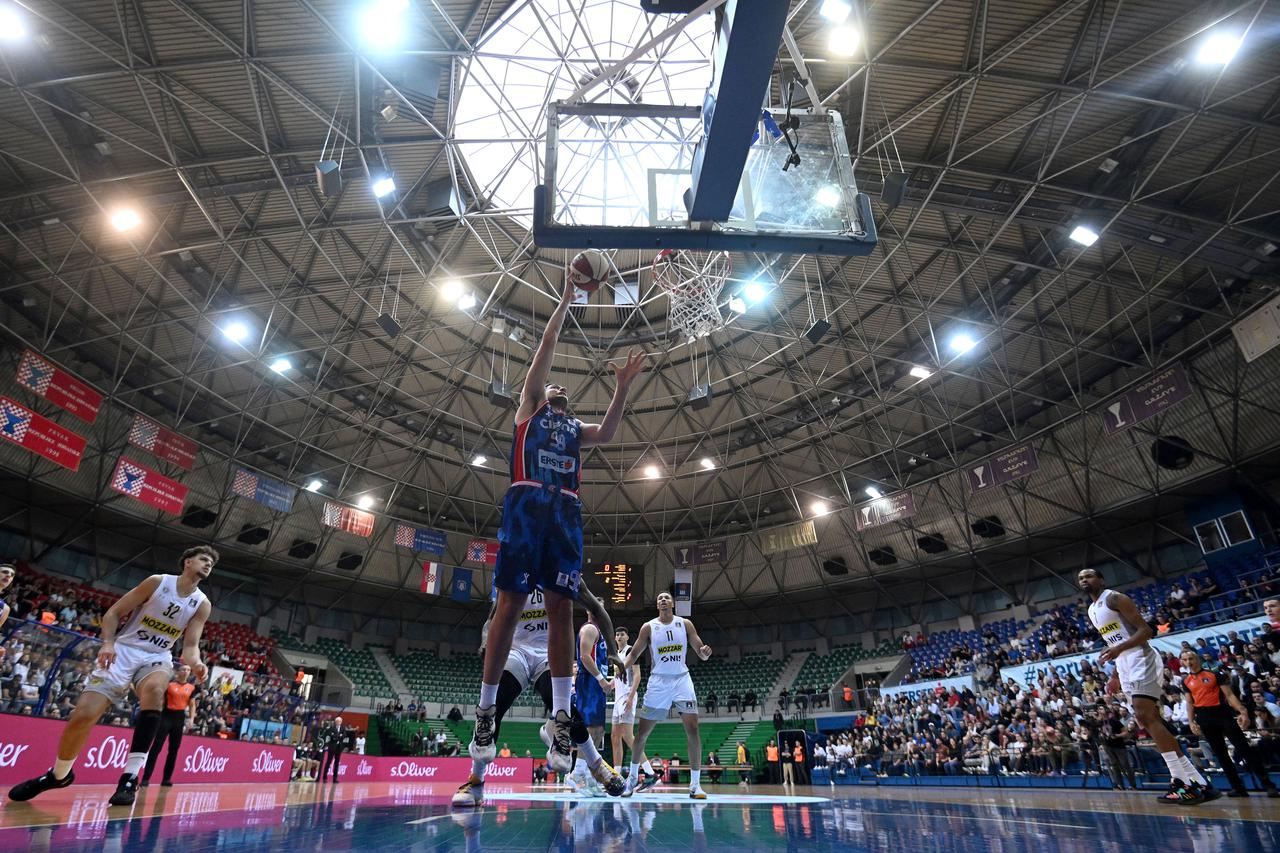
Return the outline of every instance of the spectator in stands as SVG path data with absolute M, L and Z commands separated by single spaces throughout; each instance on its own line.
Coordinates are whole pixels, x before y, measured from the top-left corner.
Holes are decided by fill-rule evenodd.
M 784 718 L 781 710 L 775 710 L 773 717 L 773 724 L 775 731 L 780 731 L 785 724 Z
M 718 698 L 715 691 L 711 689 L 706 696 L 705 701 L 705 705 L 708 715 L 714 715 L 718 707 Z
M 785 686 L 781 692 L 780 690 L 778 704 L 779 702 L 779 708 L 783 711 L 787 711 L 789 708 L 791 693 Z
M 442 729 L 436 734 L 436 751 L 438 755 L 444 755 L 449 754 L 446 732 Z M 456 746 L 454 746 L 452 751 L 456 751 Z
M 704 764 L 710 782 L 714 784 L 718 784 L 723 772 L 722 765 L 715 751 L 710 751 Z
M 411 735 L 411 755 L 418 756 L 423 754 L 424 731 L 421 727 Z
M 447 719 L 451 722 L 461 722 L 463 718 L 459 708 L 455 705 L 450 709 Z
M 730 692 L 727 701 L 727 710 L 731 712 L 740 711 L 741 703 L 741 695 L 735 690 Z
M 758 705 L 758 697 L 754 690 L 747 690 L 743 698 L 742 709 L 744 711 L 748 710 L 755 711 Z

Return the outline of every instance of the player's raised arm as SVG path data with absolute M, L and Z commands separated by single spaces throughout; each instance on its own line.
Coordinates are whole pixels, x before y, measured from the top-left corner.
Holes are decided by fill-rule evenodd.
M 690 643 L 690 647 L 694 650 L 701 660 L 708 660 L 712 653 L 712 650 L 710 646 L 703 643 L 693 623 L 686 618 L 684 621 L 687 634 Z
M 616 383 L 614 393 L 602 423 L 597 425 L 584 425 L 581 440 L 582 446 L 591 446 L 608 443 L 612 441 L 620 424 L 631 384 L 644 368 L 648 354 L 636 348 L 630 352 L 625 363 L 611 365 L 614 371 Z
M 590 613 L 605 640 L 609 658 L 617 663 L 621 663 L 617 648 L 614 627 L 611 619 L 601 600 L 588 586 L 584 578 L 579 582 L 579 594 L 578 601 L 581 606 Z
M 204 627 L 211 613 L 211 604 L 207 598 L 202 603 L 188 624 L 184 634 L 184 642 L 182 656 L 184 662 L 191 667 L 192 673 L 196 678 L 198 683 L 203 683 L 207 676 L 208 670 L 201 657 L 199 646 Z
M 531 416 L 546 399 L 546 384 L 548 379 L 557 341 L 569 308 L 572 303 L 574 288 L 566 276 L 563 293 L 560 302 L 550 316 L 538 347 L 531 361 L 522 390 L 520 406 L 517 415 L 517 420 L 524 420 Z
M 645 622 L 641 628 L 636 641 L 633 645 L 624 662 L 624 666 L 628 667 L 637 664 L 644 651 L 648 648 L 650 641 L 650 623 Z

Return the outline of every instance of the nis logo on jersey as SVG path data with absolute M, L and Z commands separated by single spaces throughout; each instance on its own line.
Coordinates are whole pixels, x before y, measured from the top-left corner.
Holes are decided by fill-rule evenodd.
M 674 643 L 665 645 L 659 646 L 657 651 L 663 662 L 680 662 L 684 651 L 684 647 L 682 643 Z
M 139 641 L 148 642 L 161 648 L 168 649 L 176 638 L 182 633 L 182 629 L 164 622 L 149 615 L 143 615 L 139 621 L 139 626 L 136 633 L 136 637 Z

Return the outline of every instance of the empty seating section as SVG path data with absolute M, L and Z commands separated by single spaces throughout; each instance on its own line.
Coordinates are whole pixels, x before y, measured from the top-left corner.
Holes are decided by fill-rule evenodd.
M 318 638 L 315 644 L 309 645 L 300 641 L 296 636 L 273 632 L 281 648 L 326 657 L 342 671 L 353 682 L 356 694 L 377 699 L 394 699 L 396 694 L 369 649 L 353 649 L 347 644 L 335 639 L 324 637 Z
M 820 655 L 815 652 L 811 653 L 802 666 L 794 681 L 794 687 L 805 688 L 811 687 L 820 690 L 825 690 L 836 684 L 843 674 L 857 662 L 885 657 L 895 657 L 901 654 L 901 647 L 887 642 L 877 648 L 865 649 L 860 644 L 832 647 L 827 655 Z
M 704 703 L 710 692 L 715 691 L 720 707 L 724 708 L 729 694 L 735 692 L 741 697 L 753 690 L 761 703 L 771 691 L 785 665 L 785 660 L 770 660 L 765 653 L 744 654 L 738 663 L 731 662 L 727 657 L 713 657 L 707 661 L 695 661 L 689 666 L 699 700 Z M 647 672 L 647 663 L 641 667 Z
M 208 622 L 205 627 L 201 644 L 206 664 L 216 664 L 253 673 L 281 676 L 271 658 L 276 645 L 276 639 L 261 636 L 246 625 L 230 622 Z M 219 654 L 210 652 L 220 642 L 224 650 Z
M 479 654 L 454 652 L 449 658 L 441 658 L 435 652 L 420 650 L 392 658 L 395 667 L 405 682 L 414 698 L 430 702 L 467 704 L 473 702 L 480 683 L 482 670 L 482 659 Z

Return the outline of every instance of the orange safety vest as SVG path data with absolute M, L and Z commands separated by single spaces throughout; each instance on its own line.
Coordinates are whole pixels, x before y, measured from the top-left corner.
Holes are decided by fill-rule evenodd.
M 779 759 L 779 749 L 775 746 L 767 746 L 767 757 L 770 762 L 777 762 Z

